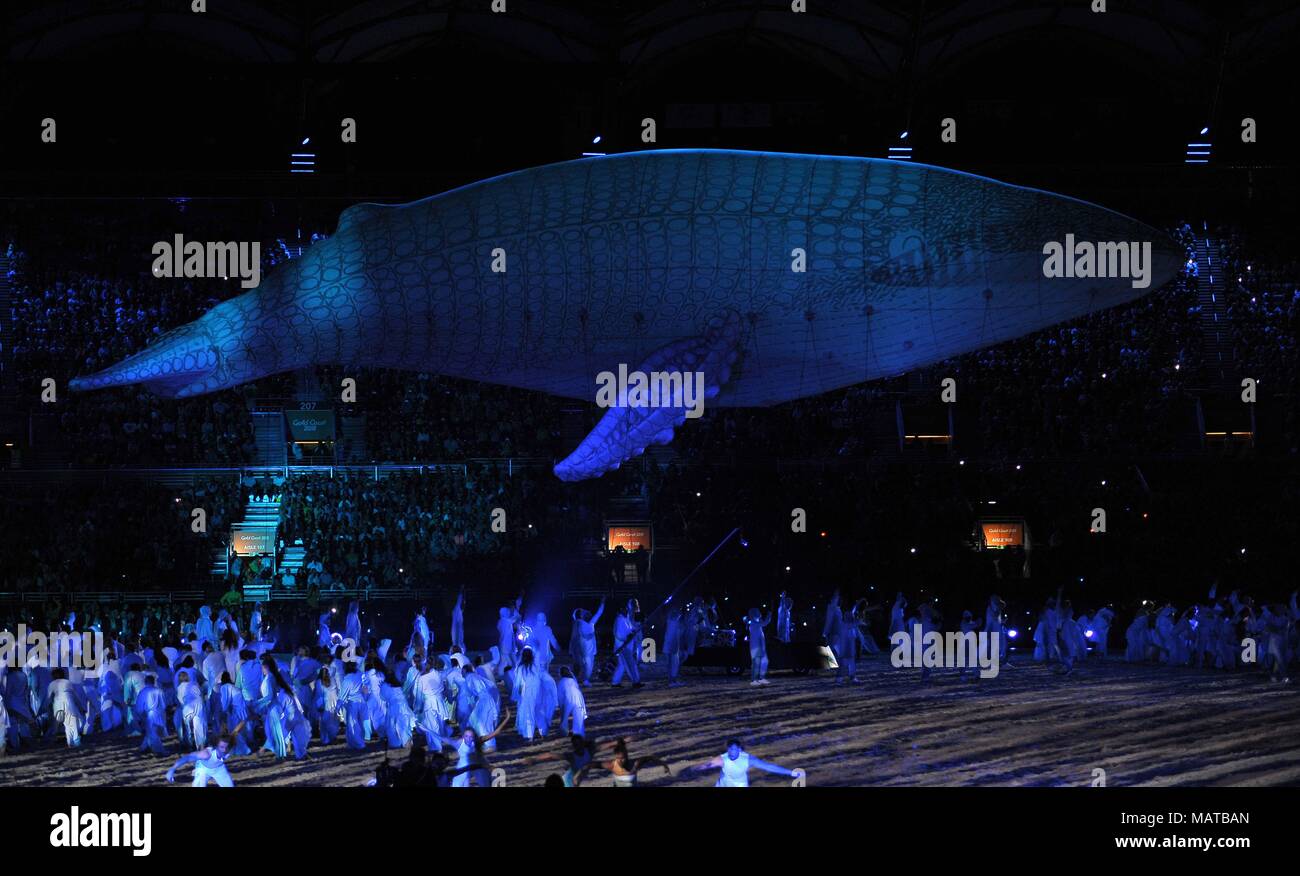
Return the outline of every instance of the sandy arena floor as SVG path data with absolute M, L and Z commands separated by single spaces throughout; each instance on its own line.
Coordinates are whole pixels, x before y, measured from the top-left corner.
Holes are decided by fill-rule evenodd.
M 655 673 L 640 691 L 593 685 L 588 691 L 588 734 L 602 741 L 626 735 L 633 756 L 655 755 L 673 765 L 671 776 L 656 768 L 642 775 L 642 785 L 711 785 L 716 774 L 682 774 L 682 769 L 721 753 L 726 739 L 736 735 L 755 756 L 807 771 L 808 786 L 969 785 L 1088 785 L 1095 767 L 1106 769 L 1108 785 L 1300 785 L 1300 694 L 1295 685 L 1274 685 L 1255 673 L 1224 673 L 1093 663 L 1064 679 L 1037 664 L 1017 663 L 995 679 L 962 683 L 949 671 L 922 687 L 917 670 L 895 670 L 880 658 L 863 664 L 863 684 L 835 688 L 828 674 L 807 678 L 778 673 L 767 687 L 751 688 L 747 677 L 687 674 L 688 686 L 670 690 Z M 0 760 L 0 785 L 161 786 L 172 759 L 134 754 L 139 739 L 88 738 L 81 750 L 69 750 L 57 740 Z M 269 754 L 231 760 L 231 773 L 239 786 L 357 786 L 365 784 L 385 755 L 379 742 L 363 753 L 349 751 L 340 743 L 311 749 L 309 761 L 275 763 Z M 556 736 L 525 744 L 511 728 L 504 732 L 491 764 L 505 769 L 507 785 L 540 785 L 555 765 L 528 762 L 540 753 L 564 750 L 567 740 Z M 756 771 L 751 777 L 756 785 L 783 785 L 790 780 Z M 608 773 L 593 773 L 588 785 L 610 785 Z M 177 779 L 189 783 L 188 768 Z

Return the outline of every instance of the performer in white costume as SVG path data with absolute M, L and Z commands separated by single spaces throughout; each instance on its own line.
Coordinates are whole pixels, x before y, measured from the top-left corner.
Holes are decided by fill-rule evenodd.
M 583 736 L 587 714 L 585 698 L 571 670 L 567 667 L 562 667 L 560 672 L 561 677 L 558 684 L 559 698 L 561 706 L 560 731 L 572 735 Z
M 573 614 L 573 634 L 571 640 L 570 651 L 575 663 L 578 678 L 584 686 L 589 686 L 594 669 L 597 647 L 595 626 L 603 613 L 606 599 L 602 598 L 600 603 L 594 614 L 582 609 L 576 609 Z
M 463 605 L 464 601 L 464 589 L 462 586 L 452 610 L 451 617 L 450 645 L 454 648 L 458 647 L 463 651 L 465 650 Z
M 766 677 L 769 660 L 767 654 L 764 628 L 771 623 L 772 617 L 770 613 L 763 616 L 758 608 L 750 608 L 747 619 L 748 641 L 751 660 L 752 675 L 751 686 L 765 685 L 770 684 Z
M 612 680 L 612 686 L 619 686 L 625 673 L 632 681 L 634 689 L 641 687 L 639 664 L 640 662 L 641 624 L 635 620 L 639 605 L 635 599 L 630 599 L 625 609 L 617 615 L 614 626 L 615 653 L 618 661 Z
M 776 622 L 776 634 L 777 640 L 786 643 L 791 642 L 793 634 L 793 599 L 784 591 L 779 595 Z
M 685 685 L 680 678 L 681 667 L 686 657 L 687 646 L 686 617 L 686 609 L 684 605 L 679 605 L 675 608 L 670 610 L 667 616 L 663 650 L 669 665 L 669 687 L 677 687 Z
M 726 753 L 694 768 L 695 771 L 722 770 L 715 787 L 749 787 L 748 773 L 751 768 L 795 778 L 797 771 L 764 761 L 744 751 L 739 740 L 728 740 Z
M 212 746 L 184 755 L 167 771 L 166 778 L 169 783 L 175 783 L 175 770 L 188 763 L 194 764 L 192 787 L 206 787 L 209 782 L 221 787 L 233 787 L 234 785 L 225 763 L 230 756 L 233 743 L 231 737 L 223 736 Z

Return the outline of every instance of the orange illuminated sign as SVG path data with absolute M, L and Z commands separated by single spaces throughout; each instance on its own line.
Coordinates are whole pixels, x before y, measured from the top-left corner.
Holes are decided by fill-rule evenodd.
M 996 522 L 981 522 L 981 527 L 985 548 L 992 548 L 1023 547 L 1024 541 L 1024 528 L 1022 523 Z
M 648 551 L 652 549 L 651 527 L 647 525 L 635 525 L 631 526 L 608 526 L 607 531 L 607 547 L 611 552 L 620 546 L 630 552 L 639 548 Z

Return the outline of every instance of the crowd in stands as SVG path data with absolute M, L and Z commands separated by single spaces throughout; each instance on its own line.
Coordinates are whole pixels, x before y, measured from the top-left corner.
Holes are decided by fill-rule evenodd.
M 519 471 L 512 474 L 504 464 L 472 464 L 425 472 L 395 472 L 377 480 L 367 475 L 348 474 L 297 476 L 286 482 L 279 537 L 286 546 L 301 545 L 306 551 L 303 569 L 280 585 L 322 591 L 345 588 L 395 588 L 433 580 L 458 560 L 494 555 L 546 533 L 558 543 L 575 522 L 572 516 L 551 516 L 558 492 L 551 479 Z
M 188 590 L 206 583 L 213 553 L 240 508 L 239 490 L 235 482 L 203 482 L 180 489 L 124 478 L 95 484 L 67 483 L 36 485 L 6 484 L 4 501 L 0 503 L 0 522 L 8 547 L 0 564 L 0 592 L 32 594 L 92 592 L 126 589 L 157 590 Z M 205 532 L 194 532 L 192 511 L 197 508 L 205 510 Z

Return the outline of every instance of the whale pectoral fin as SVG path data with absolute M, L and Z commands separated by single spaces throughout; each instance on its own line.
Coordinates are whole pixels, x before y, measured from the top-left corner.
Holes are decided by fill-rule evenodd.
M 611 407 L 572 453 L 554 466 L 555 474 L 563 481 L 577 481 L 596 477 L 643 453 L 649 444 L 669 444 L 676 428 L 690 416 L 699 417 L 699 402 L 716 397 L 730 378 L 741 348 L 742 325 L 739 313 L 728 311 L 711 321 L 704 335 L 675 341 L 651 353 L 636 369 L 645 374 L 678 372 L 683 380 L 678 387 L 698 373 L 702 376 L 702 399 L 695 400 L 696 408 L 688 407 L 684 393 L 673 392 L 671 402 L 656 407 L 644 406 Z

